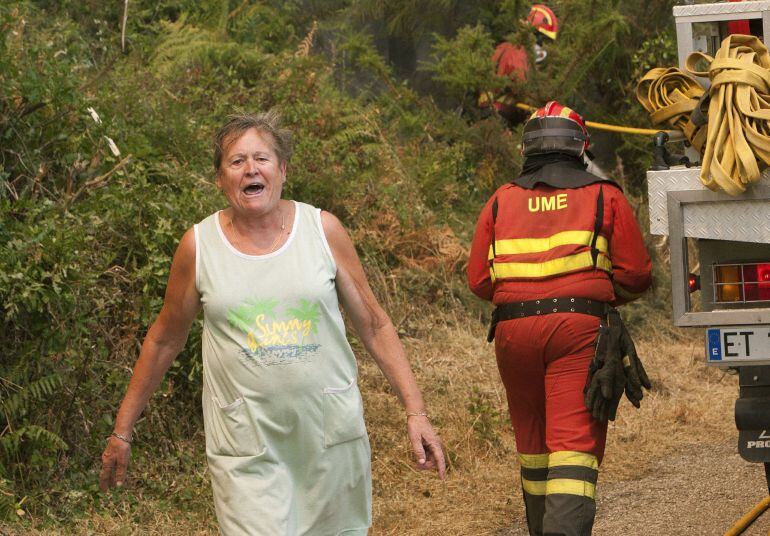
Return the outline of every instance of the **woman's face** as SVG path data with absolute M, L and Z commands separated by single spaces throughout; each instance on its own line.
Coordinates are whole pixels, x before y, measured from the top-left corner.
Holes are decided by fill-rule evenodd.
M 286 174 L 286 163 L 280 161 L 273 147 L 271 136 L 260 132 L 255 129 L 250 129 L 226 146 L 217 176 L 217 183 L 234 209 L 262 213 L 267 213 L 276 207 L 281 197 L 282 189 Z

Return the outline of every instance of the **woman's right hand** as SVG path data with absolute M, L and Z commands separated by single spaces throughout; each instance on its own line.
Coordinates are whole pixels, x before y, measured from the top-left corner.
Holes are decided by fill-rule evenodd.
M 184 348 L 191 325 L 201 307 L 200 296 L 195 285 L 195 264 L 196 254 L 194 229 L 190 228 L 183 237 L 172 262 L 163 307 L 150 328 L 145 338 L 126 393 L 115 420 L 115 431 L 130 440 L 131 430 L 169 367 L 180 351 Z M 102 467 L 99 477 L 100 488 L 104 491 L 124 485 L 130 458 L 130 444 L 113 434 L 108 439 L 107 445 L 102 455 Z
M 111 435 L 108 440 L 107 446 L 102 455 L 102 467 L 99 478 L 99 484 L 102 491 L 107 491 L 114 486 L 122 487 L 125 481 L 128 466 L 131 452 L 131 447 L 129 443 Z

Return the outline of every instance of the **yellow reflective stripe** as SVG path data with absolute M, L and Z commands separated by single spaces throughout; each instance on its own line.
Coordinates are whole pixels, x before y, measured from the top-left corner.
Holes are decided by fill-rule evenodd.
M 572 112 L 571 108 L 564 107 L 560 113 L 560 116 L 565 118 L 569 118 L 569 116 Z M 543 30 L 552 34 L 554 33 L 552 32 L 541 28 L 541 32 Z M 548 36 L 551 37 L 551 35 Z
M 518 454 L 519 461 L 521 466 L 530 469 L 534 469 L 547 468 L 549 465 L 549 454 L 545 453 L 543 454 Z
M 594 500 L 595 496 L 595 485 L 586 481 L 571 479 L 552 479 L 547 481 L 545 495 L 558 494 L 565 494 L 589 497 Z
M 522 478 L 522 487 L 525 492 L 531 495 L 547 495 L 547 481 L 533 481 L 527 480 Z
M 616 295 L 621 298 L 625 300 L 632 301 L 637 299 L 641 297 L 644 293 L 633 293 L 625 289 L 615 282 L 613 282 L 613 289 Z
M 541 27 L 541 28 L 537 29 L 548 37 L 553 40 L 555 40 L 557 35 L 556 32 L 551 31 Z
M 538 263 L 517 263 L 513 262 L 503 263 L 494 263 L 494 277 L 499 278 L 542 278 L 593 267 L 593 260 L 590 251 Z M 612 272 L 612 262 L 603 254 L 599 254 L 597 261 L 597 267 L 608 272 Z
M 531 7 L 531 11 L 541 13 L 547 20 L 549 24 L 552 24 L 551 16 L 550 16 L 549 12 L 542 7 L 537 5 L 535 5 Z
M 597 457 L 587 453 L 572 451 L 558 451 L 550 454 L 548 464 L 549 467 L 566 466 L 580 466 L 598 470 L 598 461 Z
M 498 255 L 505 255 L 522 254 L 544 252 L 565 245 L 571 245 L 590 246 L 592 242 L 594 233 L 591 231 L 564 231 L 548 237 L 539 238 L 504 239 L 495 241 L 494 250 Z M 603 253 L 608 253 L 608 242 L 606 238 L 600 235 L 597 239 L 596 248 Z M 492 246 L 490 244 L 488 259 L 492 259 L 494 255 Z

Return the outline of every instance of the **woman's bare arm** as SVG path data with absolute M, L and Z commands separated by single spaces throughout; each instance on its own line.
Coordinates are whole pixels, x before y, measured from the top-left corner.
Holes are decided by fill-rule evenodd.
M 341 303 L 368 352 L 372 355 L 397 395 L 407 413 L 425 413 L 424 403 L 404 350 L 391 320 L 379 304 L 367 281 L 366 276 L 352 241 L 340 221 L 329 212 L 322 212 L 321 217 L 324 231 L 337 265 L 337 290 Z M 412 416 L 407 419 L 409 437 L 420 469 L 436 468 L 443 479 L 445 469 L 445 461 L 441 443 L 426 416 Z
M 130 439 L 135 423 L 171 364 L 184 347 L 191 325 L 200 309 L 200 298 L 195 285 L 195 244 L 194 231 L 190 228 L 182 238 L 173 259 L 162 309 L 146 335 L 125 396 L 121 404 L 115 421 L 114 432 Z M 115 485 L 122 486 L 126 474 L 130 453 L 130 444 L 111 436 L 102 457 L 103 466 L 100 475 L 100 487 L 104 491 Z

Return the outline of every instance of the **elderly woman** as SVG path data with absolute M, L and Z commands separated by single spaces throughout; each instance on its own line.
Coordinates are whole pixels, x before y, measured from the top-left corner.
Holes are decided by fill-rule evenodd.
M 436 468 L 443 479 L 445 464 L 440 441 L 430 424 L 421 395 L 393 325 L 373 295 L 351 239 L 337 217 L 306 204 L 281 198 L 291 147 L 291 133 L 280 127 L 277 113 L 233 116 L 215 136 L 214 164 L 218 185 L 230 207 L 209 216 L 184 234 L 173 259 L 163 308 L 147 334 L 102 460 L 101 489 L 123 485 L 129 460 L 132 427 L 172 362 L 184 346 L 194 318 L 203 307 L 203 410 L 207 454 L 220 529 L 226 535 L 366 534 L 371 523 L 370 449 L 365 428 L 354 355 L 347 341 L 339 303 L 344 307 L 363 343 L 389 381 L 405 409 L 408 435 L 419 469 Z

